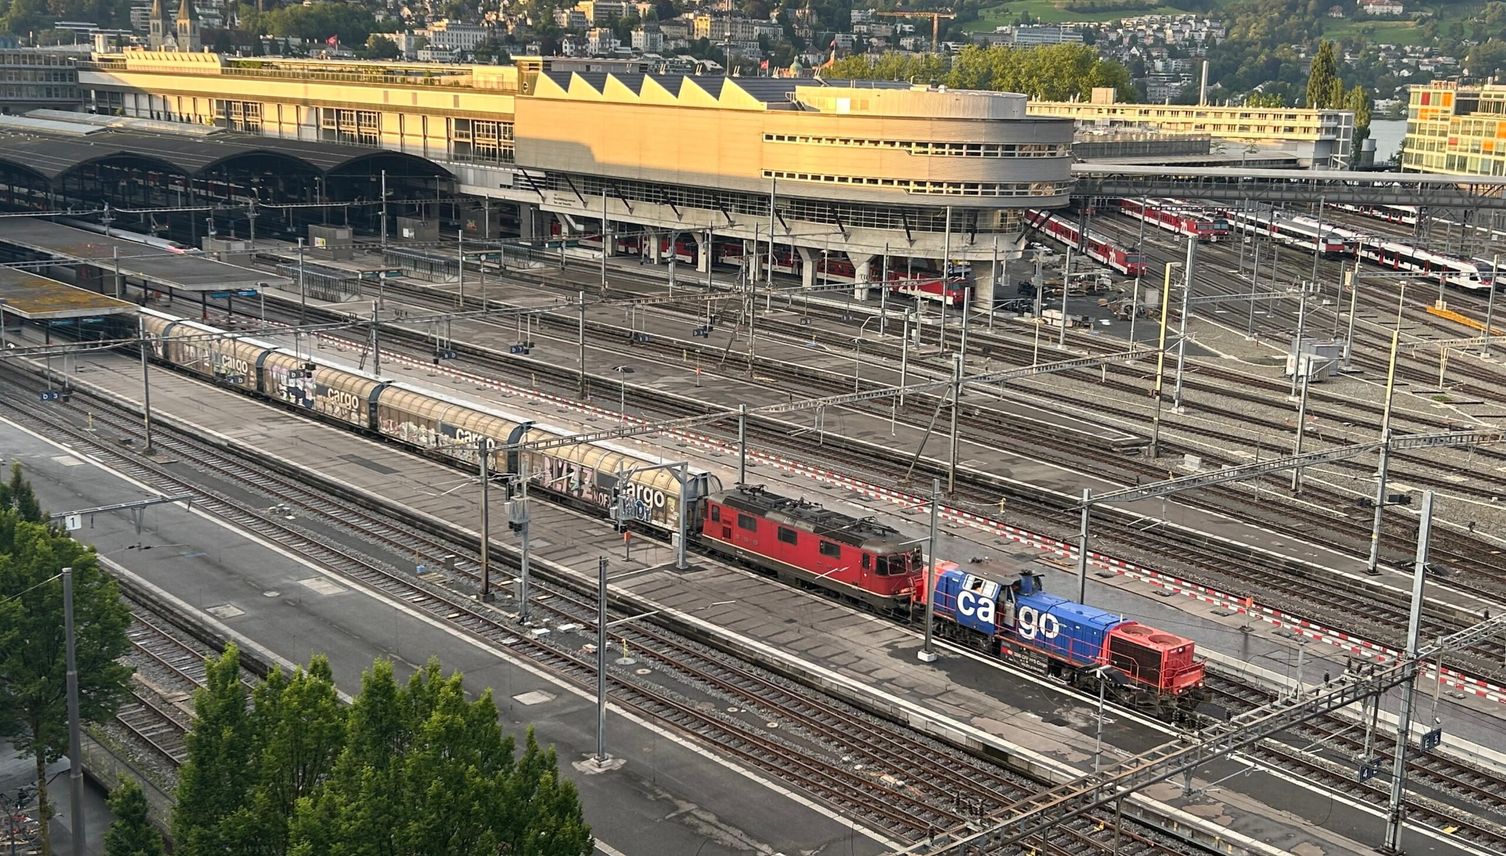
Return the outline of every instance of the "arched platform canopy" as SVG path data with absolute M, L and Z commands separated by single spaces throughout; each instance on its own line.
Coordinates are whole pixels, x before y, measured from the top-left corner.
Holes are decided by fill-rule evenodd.
M 450 176 L 449 171 L 427 159 L 407 154 L 334 143 L 289 140 L 225 131 L 201 135 L 157 133 L 80 123 L 69 130 L 70 123 L 51 121 L 16 124 L 15 117 L 0 117 L 0 169 L 28 173 L 53 183 L 98 164 L 111 163 L 197 178 L 228 170 L 321 176 L 360 175 L 383 170 L 413 176 Z

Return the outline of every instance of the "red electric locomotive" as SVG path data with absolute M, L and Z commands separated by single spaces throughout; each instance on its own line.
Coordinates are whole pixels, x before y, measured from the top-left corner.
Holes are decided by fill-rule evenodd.
M 884 613 L 908 614 L 912 594 L 923 565 L 920 547 L 903 539 L 897 530 L 869 518 L 856 518 L 801 499 L 778 496 L 759 486 L 741 485 L 706 498 L 701 531 L 703 542 L 715 550 L 756 567 L 776 573 L 781 580 L 826 590 Z

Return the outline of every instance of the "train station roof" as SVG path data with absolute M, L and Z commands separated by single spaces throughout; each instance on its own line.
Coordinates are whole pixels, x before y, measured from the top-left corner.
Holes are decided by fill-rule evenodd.
M 137 308 L 135 304 L 25 271 L 0 267 L 0 300 L 4 300 L 4 311 L 33 321 L 99 317 L 103 316 L 134 313 Z
M 117 264 L 122 276 L 147 282 L 155 286 L 193 293 L 247 290 L 259 290 L 266 285 L 284 286 L 290 282 L 285 277 L 225 263 L 197 254 L 179 254 L 143 244 L 105 236 L 40 219 L 15 217 L 0 221 L 0 242 L 43 253 L 67 262 L 84 262 L 111 272 Z
M 326 142 L 292 140 L 185 125 L 181 130 L 167 130 L 167 123 L 138 126 L 101 125 L 85 116 L 77 120 L 57 118 L 59 111 L 50 111 L 46 117 L 0 117 L 0 165 L 53 182 L 79 168 L 106 161 L 130 161 L 168 172 L 197 177 L 236 164 L 324 176 L 353 169 L 365 172 L 368 162 L 379 162 L 391 170 L 395 161 L 410 174 L 443 175 L 449 172 L 428 159 L 392 151 Z

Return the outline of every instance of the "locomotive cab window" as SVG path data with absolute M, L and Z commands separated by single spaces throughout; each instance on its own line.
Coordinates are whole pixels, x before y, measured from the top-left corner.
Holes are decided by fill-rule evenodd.
M 713 504 L 710 508 L 710 518 L 712 522 L 720 522 L 721 517 L 720 514 L 720 507 Z
M 743 514 L 739 514 L 737 518 L 737 523 L 738 527 L 747 531 L 757 531 L 757 521 L 755 517 Z
M 797 543 L 797 534 L 795 530 L 784 527 L 779 527 L 777 533 L 778 540 L 784 543 L 793 545 Z
M 829 557 L 839 557 L 841 552 L 840 546 L 833 542 L 823 540 L 820 542 L 819 551 L 821 555 Z
M 871 556 L 865 552 L 861 557 L 861 565 L 864 570 L 870 569 L 871 565 Z

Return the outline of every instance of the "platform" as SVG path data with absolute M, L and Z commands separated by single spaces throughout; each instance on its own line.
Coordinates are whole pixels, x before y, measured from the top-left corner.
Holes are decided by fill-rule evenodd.
M 978 739 L 1027 744 L 1044 757 L 1080 767 L 1090 756 L 1095 719 L 1084 700 L 1049 682 L 1008 672 L 990 661 L 953 652 L 936 669 L 915 662 L 920 642 L 916 632 L 777 584 L 760 576 L 699 561 L 686 573 L 668 572 L 668 547 L 636 545 L 630 560 L 623 560 L 622 541 L 608 524 L 543 504 L 536 504 L 534 559 L 563 569 L 594 568 L 598 556 L 609 557 L 613 588 L 705 624 L 710 632 L 736 634 L 756 645 L 911 710 L 927 711 L 961 733 L 977 733 Z M 473 530 L 478 519 L 476 493 L 467 474 L 413 457 L 390 446 L 359 438 L 165 371 L 153 371 L 153 399 L 156 418 L 198 424 L 203 434 L 258 449 L 357 489 Z M 1217 818 L 1241 834 L 1286 851 L 1351 852 L 1378 835 L 1379 822 L 1372 812 L 1314 796 L 1284 778 L 1251 773 L 1226 782 L 1211 796 L 1184 797 L 1167 785 L 1151 795 L 1199 816 Z M 140 388 L 139 366 L 124 357 L 102 354 L 83 357 L 74 385 L 106 387 L 125 399 L 135 399 Z M 1106 737 L 1116 753 L 1138 751 L 1168 739 L 1162 731 L 1117 715 L 1106 726 Z M 1013 561 L 1035 563 L 1039 554 L 1014 547 Z M 1206 772 L 1217 779 L 1241 768 L 1222 764 Z M 1147 605 L 1157 600 L 1147 592 L 1130 592 Z M 1048 585 L 1061 587 L 1062 575 L 1053 575 Z M 560 415 L 539 406 L 542 419 Z M 1443 845 L 1438 852 L 1466 852 Z
M 604 856 L 700 852 L 708 856 L 738 856 L 751 852 L 878 854 L 888 849 L 842 820 L 771 788 L 667 734 L 611 711 L 608 717 L 608 747 L 630 763 L 606 775 L 584 773 L 572 764 L 595 751 L 595 699 L 518 663 L 509 652 L 442 627 L 395 599 L 358 588 L 338 576 L 327 577 L 292 554 L 246 537 L 206 517 L 167 505 L 148 512 L 144 549 L 137 550 L 134 527 L 127 517 L 100 515 L 78 535 L 111 561 L 224 627 L 228 634 L 284 663 L 306 663 L 315 653 L 329 656 L 339 688 L 350 695 L 359 691 L 361 673 L 377 655 L 393 659 L 401 682 L 416 665 L 438 655 L 446 669 L 464 672 L 469 691 L 493 687 L 505 729 L 520 738 L 525 727 L 535 727 L 541 744 L 557 746 L 561 771 L 575 782 Z M 20 461 L 46 507 L 64 509 L 132 500 L 143 495 L 143 489 L 0 420 L 0 444 L 7 462 Z M 103 841 L 102 826 L 90 833 L 95 841 Z
M 0 266 L 0 313 L 13 314 L 30 321 L 51 321 L 103 317 L 113 315 L 134 313 L 137 308 L 134 304 L 25 271 Z
M 258 290 L 270 284 L 285 283 L 285 278 L 213 260 L 200 255 L 173 252 L 144 244 L 103 235 L 36 218 L 10 218 L 0 224 L 0 242 L 58 258 L 62 262 L 81 262 L 112 272 L 117 268 L 124 278 L 149 284 L 154 288 L 198 294 Z
M 751 408 L 790 401 L 790 394 L 731 371 L 710 377 L 701 370 L 720 350 L 747 346 L 728 323 L 704 339 L 693 336 L 690 319 L 646 319 L 643 311 L 602 306 L 588 309 L 588 320 L 606 319 L 685 345 L 679 360 L 652 354 L 636 357 L 621 339 L 588 333 L 586 367 L 592 375 L 626 381 L 627 388 L 648 388 L 692 404 L 710 402 L 732 409 L 745 402 Z M 1145 528 L 1168 526 L 1208 535 L 1251 552 L 1309 564 L 1362 584 L 1373 584 L 1363 556 L 1345 553 L 1171 498 L 1145 500 L 1097 509 L 1096 516 L 1114 515 Z M 958 448 L 959 469 L 999 486 L 1001 499 L 1012 492 L 1057 494 L 1065 504 L 1076 501 L 1085 487 L 1097 495 L 1131 486 L 1082 466 L 1052 463 L 1003 448 L 990 437 L 964 431 Z M 1036 405 L 1025 392 L 993 390 L 967 392 L 962 399 L 968 410 L 1000 413 L 999 431 L 1011 430 L 1025 437 L 1049 431 L 1052 437 L 1112 447 L 1126 432 L 1091 418 L 1091 403 Z M 814 410 L 785 416 L 790 432 L 815 435 L 824 431 L 907 453 L 923 448 L 925 421 L 895 422 L 861 411 L 832 407 L 819 416 Z M 520 318 L 516 334 L 472 320 L 453 321 L 448 333 L 458 340 L 482 344 L 505 356 L 509 343 L 521 337 L 533 343 L 531 354 L 511 357 L 524 373 L 532 366 L 575 366 L 578 358 L 575 331 L 541 330 Z M 383 373 L 512 408 L 518 386 L 445 363 L 431 363 L 389 353 L 383 357 Z M 857 364 L 854 357 L 768 337 L 759 341 L 757 353 L 797 363 L 809 370 L 851 380 L 856 372 L 872 383 L 897 384 L 902 372 L 892 360 L 868 358 Z M 914 508 L 927 485 L 865 484 L 838 470 L 792 469 L 805 479 L 841 486 L 872 513 L 893 514 L 899 508 Z M 544 420 L 570 430 L 598 431 L 614 418 L 619 403 L 613 396 L 582 406 L 568 393 L 541 392 L 537 399 L 552 402 Z M 538 307 L 560 304 L 556 294 L 490 283 L 467 283 L 467 294 L 518 294 L 512 305 Z M 314 350 L 342 363 L 371 365 L 365 343 L 328 338 Z M 1477 615 L 1494 605 L 1470 594 L 1434 585 L 1428 592 L 1431 600 Z M 923 454 L 932 465 L 945 467 L 948 441 L 943 417 L 925 443 Z M 993 507 L 962 510 L 1001 521 L 987 525 L 988 534 L 1009 537 L 1020 532 L 1006 525 L 1008 512 Z M 1177 579 L 1200 576 L 1217 581 L 1220 569 L 1188 565 L 1155 569 Z M 370 317 L 371 301 L 317 304 L 360 320 Z M 399 297 L 386 296 L 383 318 L 431 314 L 432 310 L 404 307 Z M 1378 583 L 1405 595 L 1410 589 L 1410 576 L 1387 569 Z M 945 380 L 950 376 L 911 361 L 908 381 Z M 799 320 L 799 310 L 776 307 L 762 316 Z M 1058 524 L 1063 532 L 1077 531 L 1078 515 L 1065 512 Z M 681 438 L 650 440 L 671 457 Z M 969 368 L 969 373 L 999 367 L 984 361 Z M 1060 550 L 1058 543 L 1032 539 L 1042 549 Z M 1167 477 L 1186 474 L 1169 459 Z M 618 364 L 633 369 L 627 376 L 612 374 Z M 209 323 L 236 323 L 221 314 Z M 291 348 L 294 340 L 269 337 Z M 413 326 L 432 336 L 428 326 Z M 914 530 L 914 521 L 900 528 Z

